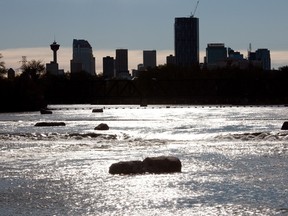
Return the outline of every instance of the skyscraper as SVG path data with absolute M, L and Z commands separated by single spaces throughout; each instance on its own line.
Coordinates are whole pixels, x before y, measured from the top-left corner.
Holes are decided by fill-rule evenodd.
M 93 55 L 93 51 L 91 46 L 88 41 L 84 40 L 80 40 L 74 39 L 73 42 L 73 58 L 71 61 L 71 71 L 72 75 L 74 73 L 85 72 L 93 76 L 97 75 L 96 74 L 95 67 L 95 58 Z
M 107 57 L 103 57 L 103 77 L 106 79 L 110 79 L 114 77 L 115 76 L 114 73 L 114 58 L 109 56 L 105 56 Z
M 266 49 L 257 49 L 256 52 L 256 60 L 257 60 L 261 61 L 263 70 L 271 70 L 271 63 L 270 50 Z
M 208 69 L 215 69 L 225 67 L 227 58 L 227 49 L 223 43 L 210 43 L 207 45 L 206 52 L 206 56 L 204 60 L 204 66 Z
M 175 44 L 175 51 L 176 65 L 183 67 L 190 67 L 194 65 L 199 63 L 199 19 L 193 16 L 189 17 L 175 18 L 175 22 L 174 26 L 175 36 L 174 40 Z
M 207 45 L 206 52 L 207 64 L 214 64 L 225 61 L 227 58 L 227 49 L 223 43 L 211 43 Z
M 116 77 L 125 77 L 129 76 L 128 63 L 128 50 L 126 49 L 116 49 L 116 56 L 115 65 L 116 73 Z
M 144 69 L 153 68 L 155 68 L 157 65 L 157 63 L 156 50 L 144 50 L 143 53 L 143 61 Z

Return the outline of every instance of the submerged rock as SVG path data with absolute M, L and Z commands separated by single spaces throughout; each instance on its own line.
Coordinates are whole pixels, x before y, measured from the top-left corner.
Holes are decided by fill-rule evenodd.
M 178 158 L 171 156 L 162 156 L 158 157 L 148 157 L 142 161 L 130 161 L 115 163 L 110 166 L 109 171 L 110 174 L 125 174 L 123 175 L 132 174 L 136 174 L 151 173 L 155 174 L 170 173 L 181 172 L 182 165 L 180 160 Z
M 109 126 L 107 124 L 103 123 L 99 124 L 99 125 L 95 127 L 95 130 L 109 130 Z
M 98 109 L 100 108 L 95 108 L 97 109 L 93 109 L 92 112 L 95 113 L 103 113 L 103 109 L 102 108 Z
M 282 126 L 281 130 L 288 130 L 288 122 L 284 122 Z
M 34 125 L 37 127 L 45 127 L 60 126 L 65 126 L 67 125 L 63 122 L 39 122 Z

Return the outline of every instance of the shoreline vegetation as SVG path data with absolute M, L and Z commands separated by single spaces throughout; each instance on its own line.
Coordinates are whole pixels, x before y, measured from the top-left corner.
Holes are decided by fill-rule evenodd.
M 288 104 L 288 93 L 287 89 L 288 77 L 288 66 L 283 67 L 278 70 L 264 71 L 256 68 L 252 68 L 248 70 L 242 70 L 235 68 L 230 68 L 215 70 L 204 70 L 197 67 L 188 69 L 178 68 L 174 66 L 162 66 L 142 72 L 139 77 L 129 80 L 112 79 L 107 80 L 100 76 L 89 76 L 84 72 L 80 72 L 74 75 L 68 74 L 61 76 L 53 76 L 48 73 L 39 73 L 30 69 L 13 79 L 0 78 L 0 93 L 1 101 L 0 112 L 38 111 L 50 104 L 99 104 L 108 105 L 125 104 L 146 105 L 153 104 L 166 105 L 170 104 L 205 105 L 221 104 L 226 105 L 283 105 Z

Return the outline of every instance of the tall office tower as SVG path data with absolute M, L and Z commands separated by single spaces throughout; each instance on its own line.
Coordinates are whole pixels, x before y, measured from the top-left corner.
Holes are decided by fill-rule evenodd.
M 71 61 L 71 71 L 72 75 L 74 73 L 85 72 L 93 76 L 97 75 L 96 74 L 95 67 L 95 58 L 93 55 L 93 51 L 91 46 L 88 41 L 84 40 L 80 40 L 74 39 L 73 42 L 73 58 Z
M 157 63 L 156 50 L 144 50 L 143 53 L 143 61 L 144 69 L 153 68 L 155 68 L 157 65 Z
M 266 49 L 259 49 L 257 50 L 256 51 L 256 60 L 258 60 L 262 62 L 262 66 L 263 70 L 271 70 L 271 63 L 270 50 Z
M 114 73 L 114 58 L 109 56 L 105 56 L 107 57 L 103 57 L 103 77 L 106 79 L 110 79 L 114 77 L 115 76 Z
M 128 50 L 126 49 L 116 49 L 116 56 L 115 65 L 116 73 L 116 77 L 121 77 L 129 75 L 128 64 Z
M 174 43 L 175 41 L 175 51 L 176 65 L 183 67 L 190 67 L 196 64 L 199 64 L 199 19 L 193 16 L 189 17 L 175 18 L 175 22 L 174 26 L 175 34 Z
M 227 58 L 227 49 L 223 43 L 211 43 L 207 45 L 206 52 L 206 58 L 207 64 L 217 64 L 217 63 L 225 61 Z

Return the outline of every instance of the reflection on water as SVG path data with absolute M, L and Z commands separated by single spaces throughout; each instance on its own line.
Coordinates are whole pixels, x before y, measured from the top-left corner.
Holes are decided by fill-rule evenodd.
M 56 110 L 52 116 L 44 117 L 37 113 L 1 114 L 0 151 L 0 215 L 288 215 L 288 194 L 287 179 L 288 175 L 287 150 L 287 133 L 279 130 L 287 113 L 286 108 L 235 108 L 231 109 L 193 108 L 171 108 L 139 109 L 135 107 L 125 109 L 124 108 L 105 108 L 103 115 L 96 116 L 87 109 L 82 110 Z M 174 155 L 182 161 L 182 173 L 155 175 L 133 175 L 129 176 L 109 175 L 108 170 L 112 163 L 125 160 L 141 160 L 148 156 L 158 156 L 160 155 Z M 68 126 L 63 128 L 41 128 L 39 132 L 33 126 L 35 122 L 46 120 L 66 120 Z M 111 131 L 98 135 L 92 128 L 103 120 L 111 126 Z

